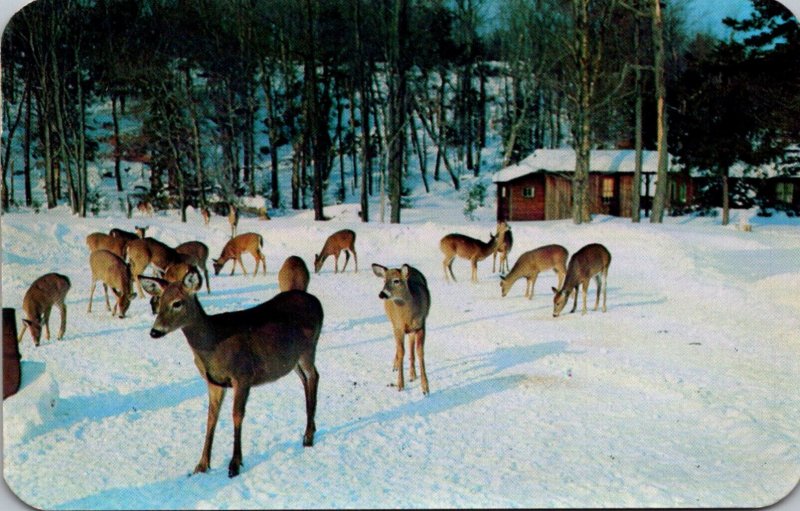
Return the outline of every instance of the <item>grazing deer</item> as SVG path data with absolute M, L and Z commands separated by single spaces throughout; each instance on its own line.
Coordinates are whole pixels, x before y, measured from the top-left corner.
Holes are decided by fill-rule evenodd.
M 208 207 L 202 207 L 200 213 L 204 223 L 204 225 L 208 226 L 210 222 L 211 213 Z
M 219 258 L 212 260 L 215 275 L 219 275 L 222 268 L 228 260 L 233 260 L 233 266 L 231 276 L 234 275 L 237 261 L 245 275 L 248 275 L 241 259 L 243 253 L 250 253 L 255 259 L 256 263 L 253 276 L 257 275 L 260 262 L 263 266 L 263 271 L 266 275 L 266 259 L 260 249 L 263 245 L 263 239 L 260 234 L 252 233 L 244 233 L 229 240 L 224 247 Z
M 116 228 L 113 228 L 109 231 L 109 235 L 116 238 L 121 238 L 127 241 L 131 241 L 137 239 L 145 237 L 146 231 L 148 228 L 148 226 L 141 227 L 139 226 L 135 226 L 135 232 L 131 232 Z
M 500 261 L 499 270 L 501 273 L 509 270 L 508 256 L 513 246 L 513 238 L 511 230 L 507 223 L 502 222 L 497 224 L 497 231 L 496 235 L 498 239 L 498 245 L 493 254 L 493 267 L 492 272 L 495 273 L 495 266 L 498 254 L 500 254 Z M 503 235 L 499 234 L 503 229 Z
M 315 261 L 314 263 L 315 273 L 319 273 L 327 257 L 333 255 L 335 263 L 335 273 L 338 273 L 338 257 L 343 250 L 346 257 L 343 269 L 345 271 L 350 258 L 350 253 L 354 254 L 353 255 L 356 273 L 358 268 L 357 257 L 354 245 L 356 234 L 353 230 L 345 229 L 336 232 L 328 237 L 320 253 L 315 255 Z
M 120 237 L 114 237 L 108 234 L 98 232 L 89 234 L 86 238 L 86 243 L 90 253 L 99 250 L 106 250 L 113 253 L 119 257 L 124 258 L 126 247 L 129 241 Z
M 406 264 L 398 269 L 390 269 L 374 263 L 372 267 L 376 276 L 384 279 L 384 286 L 379 296 L 384 302 L 385 311 L 392 325 L 396 343 L 396 352 L 392 370 L 398 371 L 397 384 L 398 390 L 404 390 L 403 360 L 404 356 L 404 336 L 409 333 L 409 344 L 410 381 L 416 380 L 415 359 L 415 351 L 420 364 L 421 386 L 424 395 L 430 394 L 424 359 L 424 347 L 426 327 L 426 320 L 430 306 L 430 295 L 424 275 L 416 269 Z
M 456 280 L 452 270 L 452 264 L 456 256 L 467 259 L 471 262 L 472 271 L 471 282 L 478 282 L 477 275 L 477 263 L 486 258 L 496 250 L 499 242 L 498 237 L 504 235 L 507 226 L 504 222 L 498 225 L 498 234 L 490 234 L 490 240 L 486 242 L 464 235 L 455 233 L 444 236 L 440 242 L 440 249 L 444 254 L 443 266 L 446 280 L 448 280 L 448 269 L 449 275 L 455 282 Z
M 239 213 L 237 208 L 233 204 L 229 204 L 228 220 L 231 227 L 231 238 L 236 237 L 236 233 L 239 219 Z
M 582 315 L 587 313 L 587 292 L 591 277 L 595 277 L 597 286 L 597 295 L 594 310 L 598 308 L 601 290 L 603 294 L 603 312 L 606 312 L 607 275 L 611 257 L 609 252 L 602 244 L 588 244 L 576 252 L 570 259 L 567 269 L 565 279 L 559 289 L 553 288 L 554 296 L 554 309 L 553 316 L 558 317 L 569 299 L 569 295 L 574 291 L 575 295 L 574 305 L 571 312 L 575 312 L 577 305 L 578 286 L 582 286 L 583 304 Z
M 31 335 L 35 346 L 39 346 L 43 324 L 44 326 L 46 340 L 50 340 L 49 319 L 53 305 L 58 306 L 60 313 L 60 326 L 57 339 L 62 339 L 66 329 L 67 315 L 65 299 L 71 285 L 69 278 L 57 273 L 49 273 L 39 277 L 34 281 L 26 292 L 23 298 L 22 308 L 25 316 L 22 321 L 23 325 L 17 341 L 21 342 L 26 329 L 30 328 Z
M 279 291 L 299 290 L 306 291 L 309 283 L 310 277 L 308 269 L 302 258 L 292 255 L 285 260 L 278 273 Z
M 153 216 L 154 212 L 154 207 L 150 201 L 142 200 L 144 201 L 139 201 L 137 205 L 137 209 L 140 213 L 145 214 L 148 216 Z
M 227 388 L 233 388 L 233 418 L 234 432 L 233 455 L 228 468 L 228 477 L 238 476 L 242 464 L 241 429 L 250 387 L 280 379 L 294 369 L 304 386 L 306 402 L 307 424 L 303 439 L 303 446 L 312 446 L 316 428 L 314 419 L 319 375 L 315 366 L 315 352 L 323 321 L 323 310 L 318 298 L 303 291 L 294 290 L 278 294 L 273 299 L 249 309 L 211 315 L 205 313 L 195 294 L 202 284 L 199 272 L 189 272 L 181 282 L 170 283 L 158 278 L 142 277 L 146 292 L 161 295 L 158 312 L 149 336 L 159 338 L 177 329 L 182 330 L 193 353 L 195 364 L 208 386 L 209 403 L 205 440 L 201 456 L 194 473 L 205 472 L 209 469 L 214 433 L 223 399 Z
M 184 262 L 193 265 L 202 270 L 206 283 L 207 291 L 210 295 L 210 281 L 207 268 L 207 262 L 209 255 L 209 247 L 200 241 L 188 241 L 175 247 L 175 251 L 179 254 L 183 256 Z
M 532 299 L 535 283 L 539 273 L 552 268 L 558 276 L 558 287 L 560 288 L 565 278 L 568 253 L 567 249 L 560 245 L 553 244 L 541 247 L 522 253 L 509 273 L 501 277 L 500 285 L 501 289 L 501 294 L 504 298 L 512 286 L 520 278 L 525 277 L 527 281 L 525 297 Z
M 92 278 L 89 301 L 87 312 L 91 312 L 93 296 L 97 282 L 102 281 L 104 290 L 107 309 L 111 311 L 113 316 L 117 314 L 123 319 L 130 305 L 132 294 L 130 269 L 121 258 L 106 250 L 96 250 L 90 256 L 90 263 Z M 108 290 L 109 285 L 117 299 L 113 310 L 109 307 Z

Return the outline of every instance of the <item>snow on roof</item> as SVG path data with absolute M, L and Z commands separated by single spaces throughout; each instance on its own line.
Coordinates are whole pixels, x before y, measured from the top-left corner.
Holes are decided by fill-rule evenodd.
M 493 182 L 507 182 L 537 171 L 566 172 L 574 172 L 576 163 L 575 151 L 571 149 L 537 149 L 535 152 L 518 163 L 500 170 L 493 177 Z M 622 172 L 633 172 L 635 165 L 635 150 L 592 150 L 590 154 L 590 171 L 611 173 Z M 658 155 L 657 151 L 642 151 L 642 172 L 653 173 L 657 172 Z

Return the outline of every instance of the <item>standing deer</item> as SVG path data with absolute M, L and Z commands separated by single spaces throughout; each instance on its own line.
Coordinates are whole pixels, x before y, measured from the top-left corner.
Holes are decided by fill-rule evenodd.
M 227 388 L 233 388 L 233 416 L 234 434 L 233 455 L 228 468 L 228 477 L 238 476 L 242 464 L 241 429 L 247 400 L 252 386 L 274 381 L 284 376 L 294 369 L 304 386 L 306 402 L 307 424 L 303 439 L 303 446 L 312 446 L 316 428 L 314 419 L 319 375 L 315 366 L 315 352 L 323 321 L 323 310 L 318 298 L 303 291 L 295 290 L 281 293 L 270 300 L 250 309 L 207 315 L 195 295 L 202 285 L 200 273 L 190 271 L 181 282 L 170 283 L 158 278 L 142 277 L 146 292 L 161 295 L 158 312 L 149 336 L 159 338 L 177 329 L 182 330 L 193 353 L 195 364 L 208 386 L 209 402 L 205 440 L 201 456 L 194 473 L 205 472 L 209 469 L 214 433 L 223 399 Z
M 371 266 L 376 276 L 384 279 L 384 286 L 379 296 L 384 302 L 385 311 L 391 323 L 396 343 L 396 352 L 392 370 L 398 371 L 397 384 L 398 390 L 404 390 L 403 360 L 404 356 L 404 335 L 409 334 L 409 345 L 410 381 L 416 380 L 415 359 L 415 351 L 420 364 L 421 386 L 424 395 L 429 395 L 429 389 L 424 360 L 424 347 L 427 318 L 430 306 L 430 295 L 424 275 L 416 269 L 406 264 L 398 269 L 390 269 L 375 263 Z
M 239 213 L 237 208 L 233 204 L 229 204 L 228 220 L 231 227 L 231 238 L 235 238 L 239 219 Z
M 154 212 L 154 207 L 150 201 L 143 200 L 138 202 L 137 209 L 140 213 L 145 214 L 148 216 L 153 216 Z
M 558 287 L 561 287 L 565 277 L 568 253 L 567 249 L 560 245 L 547 245 L 522 253 L 509 273 L 501 277 L 500 285 L 501 289 L 501 294 L 504 298 L 512 286 L 520 278 L 525 277 L 527 281 L 525 297 L 532 299 L 535 283 L 539 273 L 552 268 L 558 276 Z
M 448 274 L 455 282 L 456 280 L 452 270 L 452 264 L 456 256 L 467 259 L 471 262 L 472 274 L 471 278 L 472 282 L 478 282 L 477 275 L 477 263 L 486 258 L 495 251 L 498 245 L 498 236 L 504 235 L 507 224 L 503 223 L 498 225 L 498 233 L 495 235 L 490 233 L 490 240 L 486 242 L 464 235 L 456 233 L 445 235 L 440 242 L 440 249 L 444 254 L 443 266 L 446 280 L 449 280 Z
M 244 233 L 234 237 L 226 243 L 219 258 L 212 260 L 215 275 L 218 275 L 222 268 L 228 260 L 233 260 L 232 276 L 235 271 L 237 261 L 245 275 L 248 275 L 241 259 L 243 253 L 249 253 L 256 259 L 256 265 L 254 271 L 254 277 L 257 273 L 260 262 L 263 266 L 264 275 L 266 272 L 266 258 L 260 250 L 263 245 L 263 239 L 260 234 L 252 233 Z
M 131 232 L 116 228 L 113 228 L 109 231 L 109 235 L 116 238 L 121 238 L 127 241 L 131 241 L 137 239 L 145 237 L 146 231 L 148 228 L 148 226 L 141 227 L 139 226 L 135 226 L 135 232 Z
M 88 234 L 86 238 L 86 243 L 90 253 L 99 250 L 106 250 L 113 253 L 119 257 L 124 258 L 127 245 L 128 245 L 129 241 L 121 237 L 116 237 L 100 232 Z
M 315 273 L 319 273 L 327 257 L 333 255 L 335 263 L 335 273 L 338 273 L 338 259 L 341 252 L 344 251 L 346 257 L 342 272 L 345 271 L 350 258 L 350 252 L 353 256 L 355 265 L 355 273 L 358 269 L 357 256 L 354 245 L 356 234 L 353 230 L 345 229 L 336 232 L 328 237 L 320 253 L 315 255 L 315 260 L 314 265 L 315 269 Z
M 210 281 L 207 268 L 207 262 L 209 254 L 209 249 L 207 245 L 199 241 L 188 241 L 175 247 L 175 251 L 183 257 L 184 262 L 193 265 L 202 270 L 206 283 L 207 291 L 210 295 Z
M 497 226 L 497 231 L 498 245 L 493 254 L 493 267 L 492 272 L 495 273 L 495 264 L 498 254 L 500 254 L 500 261 L 499 270 L 502 274 L 503 271 L 508 271 L 509 266 L 508 261 L 508 256 L 513 246 L 513 237 L 510 228 L 506 222 L 500 222 Z
M 583 304 L 582 315 L 587 313 L 587 292 L 591 277 L 595 277 L 597 286 L 597 293 L 594 311 L 598 310 L 601 288 L 603 293 L 603 312 L 606 312 L 607 274 L 611 259 L 609 251 L 602 244 L 588 244 L 576 252 L 570 259 L 563 284 L 559 289 L 553 288 L 554 296 L 554 309 L 553 316 L 558 317 L 569 299 L 569 295 L 574 291 L 575 295 L 574 305 L 571 312 L 575 312 L 577 305 L 578 286 L 582 286 Z
M 310 277 L 308 269 L 302 258 L 292 255 L 285 260 L 278 273 L 279 291 L 298 290 L 306 291 L 309 283 Z
M 44 326 L 46 340 L 50 340 L 49 319 L 53 305 L 58 306 L 60 314 L 60 326 L 57 340 L 62 339 L 65 332 L 67 320 L 67 314 L 65 299 L 71 285 L 69 278 L 57 273 L 49 273 L 39 277 L 34 281 L 26 292 L 23 298 L 22 308 L 25 316 L 22 321 L 23 325 L 17 341 L 21 342 L 26 329 L 30 328 L 31 335 L 35 346 L 39 346 L 43 324 Z
M 106 250 L 96 250 L 90 256 L 90 263 L 92 278 L 89 301 L 87 312 L 91 312 L 93 296 L 97 282 L 102 281 L 104 290 L 107 309 L 112 311 L 112 315 L 118 314 L 120 318 L 124 317 L 130 305 L 132 292 L 130 269 L 121 258 Z M 108 296 L 108 289 L 109 285 L 117 299 L 113 311 L 110 306 Z

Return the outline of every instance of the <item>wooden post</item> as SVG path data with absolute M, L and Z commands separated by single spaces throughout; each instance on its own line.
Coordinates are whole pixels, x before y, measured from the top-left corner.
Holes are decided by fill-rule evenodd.
M 19 350 L 15 317 L 15 309 L 11 308 L 3 308 L 2 313 L 3 355 L 3 400 L 19 391 L 21 373 L 20 362 L 21 356 Z

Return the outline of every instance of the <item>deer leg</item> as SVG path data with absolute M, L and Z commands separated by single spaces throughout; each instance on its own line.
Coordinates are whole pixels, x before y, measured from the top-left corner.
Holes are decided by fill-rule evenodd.
M 233 276 L 235 271 L 236 266 L 236 262 L 237 262 L 236 258 L 233 258 L 233 267 L 230 275 Z
M 244 266 L 241 254 L 237 256 L 236 261 L 238 261 L 239 264 L 242 269 L 244 275 L 247 275 L 246 269 Z
M 18 337 L 18 343 L 20 343 L 21 342 L 25 332 L 27 330 L 28 326 L 28 324 L 27 323 L 23 321 L 22 323 L 22 327 Z
M 335 273 L 338 273 L 338 260 L 339 254 L 338 252 L 334 255 L 335 269 Z
M 203 269 L 205 280 L 206 281 L 207 293 L 210 294 L 210 281 L 208 272 L 207 267 L 204 266 Z
M 234 393 L 233 411 L 234 439 L 233 456 L 230 462 L 228 473 L 229 479 L 238 475 L 242 464 L 241 441 L 241 432 L 242 424 L 245 413 L 246 403 L 249 395 L 250 387 L 246 385 L 234 381 L 233 387 Z
M 531 291 L 531 284 L 532 282 L 530 277 L 526 277 L 526 288 L 524 296 L 529 299 L 531 299 L 530 293 Z
M 412 381 L 416 380 L 415 354 L 415 342 L 416 334 L 409 334 L 408 337 L 409 364 L 410 365 L 409 380 Z
M 44 327 L 46 340 L 50 340 L 49 319 L 52 308 L 47 308 L 44 313 L 43 318 Z
M 107 306 L 107 310 L 111 311 L 110 302 L 109 303 L 108 292 L 108 287 L 106 283 L 103 283 L 103 287 L 104 291 L 106 306 Z
M 424 359 L 424 352 L 425 330 L 421 329 L 415 333 L 414 337 L 416 338 L 416 352 L 419 362 L 421 378 L 421 386 L 423 394 L 427 396 L 429 393 L 429 388 Z
M 471 280 L 474 284 L 478 282 L 477 275 L 477 260 L 472 259 L 474 260 L 471 260 L 472 274 Z
M 586 280 L 581 286 L 582 293 L 583 303 L 582 315 L 585 315 L 587 312 L 587 297 L 589 284 L 590 280 Z
M 578 286 L 575 286 L 570 292 L 570 293 L 574 293 L 574 302 L 573 307 L 570 313 L 574 313 L 576 311 L 578 298 Z M 568 295 L 567 300 L 569 297 Z
M 600 297 L 602 284 L 601 276 L 599 273 L 595 278 L 597 290 L 596 291 L 596 300 L 595 305 L 593 311 L 597 311 L 599 304 Z
M 57 339 L 60 340 L 63 338 L 65 332 L 67 320 L 67 311 L 66 306 L 64 302 L 59 302 L 60 320 L 60 326 L 58 335 Z
M 96 281 L 93 281 L 90 290 L 89 302 L 88 304 L 87 313 L 91 313 L 92 302 L 93 298 L 93 294 L 95 290 L 96 285 Z
M 558 289 L 561 289 L 565 277 L 565 273 L 556 269 L 556 270 L 553 271 L 557 274 L 558 282 Z
M 397 381 L 397 386 L 399 391 L 402 391 L 404 387 L 404 379 L 402 362 L 404 357 L 404 333 L 402 329 L 395 329 L 394 333 L 396 344 L 396 353 L 394 361 L 393 369 L 398 372 Z
M 345 257 L 345 262 L 343 268 L 343 273 L 345 271 L 350 258 L 350 254 L 349 251 L 345 250 L 344 249 Z
M 449 281 L 448 270 L 448 260 L 446 257 L 443 261 L 443 267 L 446 281 Z
M 605 312 L 607 311 L 606 304 L 607 282 L 607 270 L 606 268 L 603 272 L 603 276 L 602 280 L 603 284 L 603 306 L 602 311 Z
M 226 389 L 222 387 L 208 383 L 208 392 L 209 400 L 205 440 L 200 460 L 196 466 L 193 473 L 206 472 L 210 466 L 210 458 L 212 449 L 214 433 L 217 424 L 220 408 L 225 395 Z
M 319 375 L 314 365 L 313 360 L 304 360 L 302 356 L 295 370 L 303 383 L 306 401 L 307 424 L 303 439 L 303 446 L 308 447 L 313 445 L 314 435 L 316 430 L 314 417 L 316 408 L 317 394 Z
M 351 250 L 353 255 L 355 267 L 355 272 L 357 273 L 358 271 L 358 267 L 357 254 L 354 248 L 351 248 Z
M 497 252 L 494 252 L 493 255 L 493 266 L 492 271 L 494 274 L 495 270 L 495 265 L 497 254 Z M 502 257 L 501 259 L 501 273 L 502 271 Z

